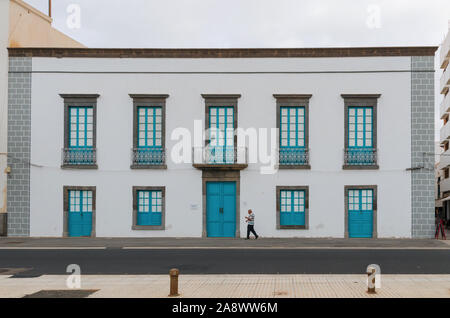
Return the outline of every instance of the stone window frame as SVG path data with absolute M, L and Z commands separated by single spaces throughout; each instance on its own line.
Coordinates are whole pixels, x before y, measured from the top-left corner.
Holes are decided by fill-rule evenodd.
M 166 191 L 166 186 L 133 186 L 132 189 L 133 202 L 132 211 L 132 230 L 165 230 L 166 203 L 165 201 Z M 162 200 L 161 213 L 161 225 L 137 225 L 137 207 L 138 203 L 137 192 L 140 191 L 161 191 Z
M 305 142 L 305 149 L 309 152 L 309 102 L 313 94 L 273 94 L 273 96 L 276 100 L 276 120 L 277 136 L 277 140 L 278 150 L 281 147 L 280 142 L 280 111 L 281 107 L 305 107 L 305 120 L 304 124 Z M 280 165 L 278 162 L 277 165 L 278 169 L 303 169 L 308 170 L 312 168 L 309 161 L 307 165 Z
M 68 226 L 69 200 L 68 202 L 69 196 L 69 190 L 82 191 L 92 191 L 92 224 L 91 233 L 90 237 L 96 237 L 96 186 L 69 186 L 65 185 L 63 188 L 63 237 L 69 237 Z
M 305 230 L 309 230 L 309 186 L 276 186 L 276 226 L 277 230 L 292 229 Z M 280 212 L 281 211 L 280 204 L 280 195 L 282 190 L 300 190 L 305 191 L 305 225 L 280 225 Z
M 377 211 L 378 193 L 377 195 L 378 189 L 378 185 L 344 185 L 344 197 L 345 213 L 344 218 L 345 224 L 344 237 L 349 239 L 348 224 L 348 212 L 349 214 L 348 205 L 348 194 L 349 190 L 358 190 L 371 189 L 373 192 L 372 204 L 373 212 L 373 221 L 372 238 L 378 238 L 377 220 L 378 218 Z
M 89 106 L 93 108 L 93 149 L 97 149 L 97 101 L 100 95 L 98 94 L 59 94 L 64 100 L 64 149 L 70 148 L 69 141 L 69 129 L 70 121 L 69 106 Z M 98 169 L 98 165 L 96 160 L 95 164 L 90 165 L 66 164 L 62 164 L 60 168 L 87 169 Z
M 341 96 L 344 100 L 344 152 L 348 147 L 348 137 L 349 133 L 348 120 L 349 107 L 357 106 L 366 107 L 372 107 L 372 131 L 373 137 L 372 144 L 372 148 L 376 149 L 378 157 L 378 142 L 377 138 L 378 124 L 378 110 L 377 112 L 378 104 L 378 100 L 381 96 L 381 94 L 341 94 Z M 372 165 L 346 165 L 344 161 L 343 165 L 343 170 L 378 170 L 379 168 L 378 158 L 376 164 Z
M 161 146 L 164 152 L 165 150 L 166 143 L 166 101 L 169 96 L 168 94 L 128 94 L 133 100 L 133 137 L 132 144 L 134 149 L 138 147 L 138 115 L 137 108 L 143 106 L 149 106 L 150 103 L 152 107 L 153 106 L 157 106 L 161 107 L 162 119 L 162 126 L 161 135 L 162 133 Z M 137 165 L 132 163 L 130 167 L 132 169 L 167 169 L 167 152 L 164 157 L 165 161 L 164 164 L 158 165 Z
M 204 98 L 205 104 L 205 130 L 206 132 L 209 128 L 210 123 L 209 120 L 210 107 L 230 106 L 233 107 L 234 117 L 233 126 L 235 131 L 238 127 L 238 99 L 242 96 L 239 94 L 200 94 Z M 237 135 L 238 134 L 234 133 L 234 147 L 237 147 Z M 206 136 L 205 141 L 205 147 L 209 145 L 210 139 L 209 141 L 209 136 Z

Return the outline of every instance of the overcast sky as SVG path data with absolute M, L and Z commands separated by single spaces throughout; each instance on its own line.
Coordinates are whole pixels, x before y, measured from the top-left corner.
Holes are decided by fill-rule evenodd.
M 446 31 L 450 17 L 450 0 L 444 0 L 314 0 L 164 0 L 53 0 L 53 10 L 54 26 L 79 41 L 90 47 L 303 47 L 348 46 L 415 45 L 438 45 L 442 40 Z M 79 29 L 70 29 L 66 22 L 70 14 L 67 10 L 70 4 L 78 4 L 81 10 L 81 24 Z M 25 0 L 42 11 L 47 12 L 48 0 Z M 368 22 L 379 9 L 379 24 Z
M 444 0 L 191 0 L 52 0 L 53 26 L 89 47 L 226 47 L 319 47 L 342 46 L 416 46 L 429 45 L 438 46 L 442 41 L 448 29 L 450 14 L 450 0 Z M 48 12 L 48 0 L 24 0 L 33 6 L 46 13 Z M 441 73 L 436 62 L 437 87 Z M 437 140 L 440 123 L 436 114 Z M 441 99 L 439 95 L 436 99 L 437 113 Z M 78 9 L 80 20 L 76 19 Z

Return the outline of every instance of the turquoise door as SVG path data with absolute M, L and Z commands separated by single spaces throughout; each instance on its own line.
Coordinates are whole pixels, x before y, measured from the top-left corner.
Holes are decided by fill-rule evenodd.
M 69 198 L 68 221 L 68 234 L 70 237 L 74 237 L 91 236 L 92 230 L 92 191 L 86 190 L 69 190 Z
M 236 182 L 206 182 L 206 191 L 207 193 L 206 198 L 207 214 L 206 218 L 207 226 L 207 237 L 235 237 L 236 229 Z
M 348 232 L 350 238 L 371 238 L 373 234 L 373 189 L 350 189 L 348 192 Z

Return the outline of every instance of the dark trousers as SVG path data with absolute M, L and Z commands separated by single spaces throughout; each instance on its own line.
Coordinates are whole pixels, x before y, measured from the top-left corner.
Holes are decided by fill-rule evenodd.
M 248 224 L 247 227 L 247 237 L 249 240 L 250 236 L 250 231 L 255 237 L 259 237 L 258 236 L 254 229 L 254 225 L 252 225 Z

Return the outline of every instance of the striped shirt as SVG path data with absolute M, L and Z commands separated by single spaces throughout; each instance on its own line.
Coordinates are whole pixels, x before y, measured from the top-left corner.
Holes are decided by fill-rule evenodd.
M 247 218 L 248 218 L 248 224 L 250 225 L 254 225 L 254 222 L 255 216 L 252 212 L 251 214 L 249 214 Z

